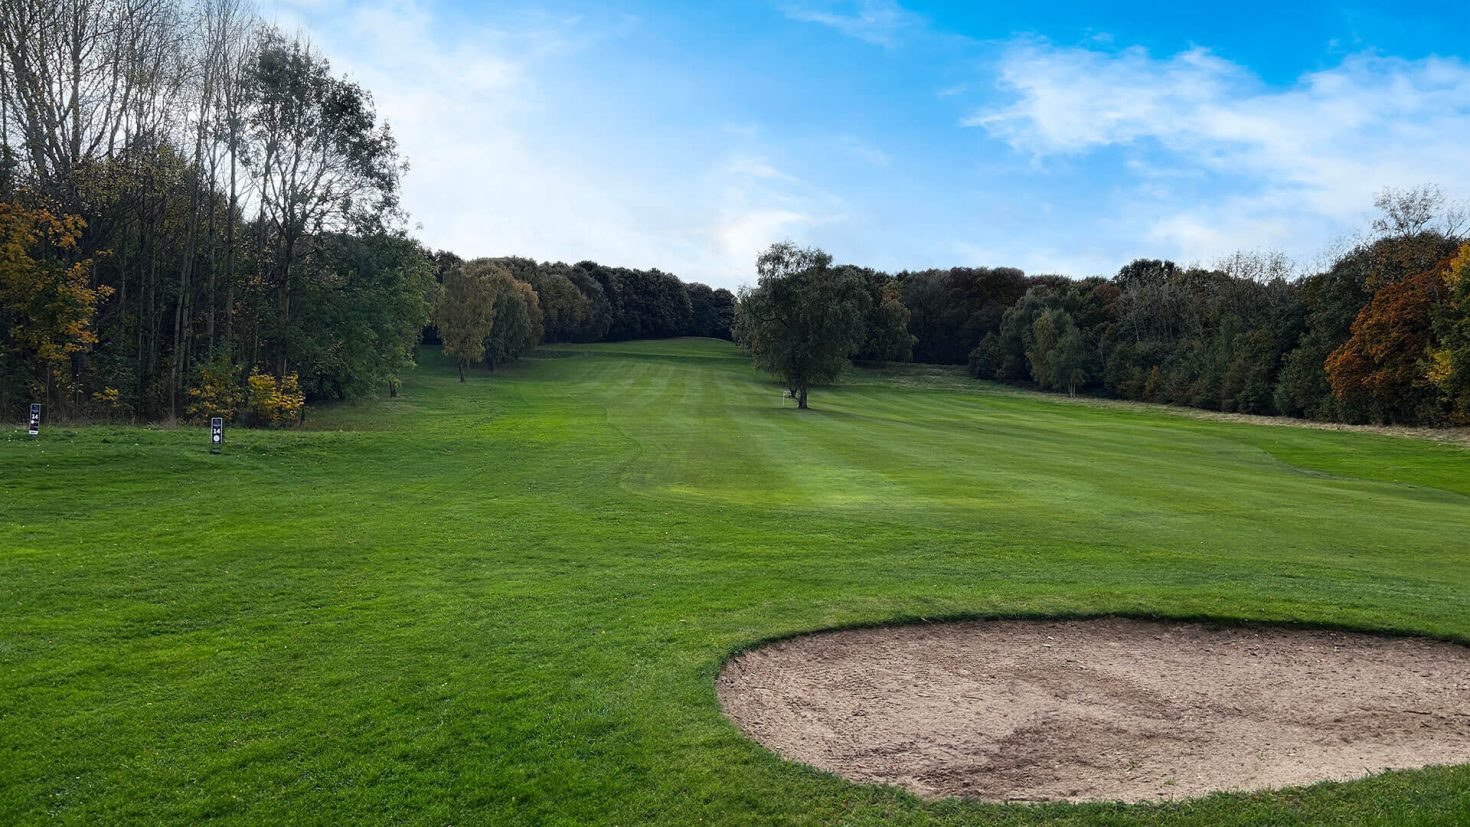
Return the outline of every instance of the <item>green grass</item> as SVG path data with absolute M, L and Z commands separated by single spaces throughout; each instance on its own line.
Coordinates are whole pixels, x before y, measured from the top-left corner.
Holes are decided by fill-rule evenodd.
M 15 428 L 0 432 L 0 823 L 636 824 L 1443 823 L 1470 818 L 1470 768 L 1391 773 L 1359 782 L 1156 806 L 1014 806 L 922 801 L 898 790 L 857 785 L 781 760 L 743 737 L 721 716 L 711 682 L 726 656 L 761 639 L 835 626 L 945 617 L 1117 613 L 1297 621 L 1470 639 L 1470 452 L 1403 438 L 1197 420 L 1158 410 L 1083 406 L 962 379 L 956 371 L 920 367 L 850 372 L 839 386 L 815 390 L 810 413 L 782 407 L 778 390 L 725 343 L 689 340 L 557 348 L 462 385 L 432 352 L 398 398 L 317 410 L 304 431 L 229 431 L 224 455 L 208 454 L 205 429 L 48 428 L 39 442 Z

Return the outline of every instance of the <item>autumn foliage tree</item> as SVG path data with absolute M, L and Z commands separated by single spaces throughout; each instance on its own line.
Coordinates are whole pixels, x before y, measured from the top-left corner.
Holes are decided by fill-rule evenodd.
M 1407 422 L 1434 418 L 1434 398 L 1425 368 L 1432 340 L 1432 321 L 1437 304 L 1447 295 L 1443 268 L 1438 267 L 1414 277 L 1381 287 L 1354 320 L 1349 339 L 1329 355 L 1325 365 L 1334 396 L 1346 403 L 1364 405 L 1378 422 Z
M 482 361 L 492 370 L 498 364 L 527 352 L 541 342 L 544 332 L 543 314 L 537 293 L 530 284 L 512 276 L 502 260 L 484 258 L 455 264 L 446 272 L 433 317 L 445 353 L 456 361 L 463 382 L 465 366 Z
M 1439 391 L 1453 419 L 1460 424 L 1470 422 L 1470 241 L 1460 247 L 1445 269 L 1446 299 L 1438 308 L 1434 328 L 1440 342 L 1429 352 L 1426 377 Z
M 0 204 L 0 322 L 7 365 L 6 373 L 26 381 L 0 383 L 9 389 L 29 385 L 32 395 L 49 399 L 54 391 L 71 388 L 71 360 L 98 341 L 92 325 L 98 302 L 112 292 L 106 287 L 92 287 L 89 279 L 91 259 L 74 260 L 85 222 L 76 215 L 56 215 L 45 209 L 8 201 Z
M 454 360 L 458 368 L 460 381 L 465 382 L 464 370 L 466 366 L 478 362 L 485 357 L 485 345 L 495 319 L 496 292 L 492 281 L 498 273 L 504 273 L 503 267 L 485 262 L 472 262 L 455 266 L 446 272 L 432 319 L 440 337 L 445 355 Z

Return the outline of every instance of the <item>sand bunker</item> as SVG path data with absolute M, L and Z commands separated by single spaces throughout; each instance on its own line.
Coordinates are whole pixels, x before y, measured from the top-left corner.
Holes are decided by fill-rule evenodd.
M 927 797 L 966 796 L 997 800 L 1164 800 L 1197 796 L 1220 790 L 1253 790 L 1349 779 L 1388 769 L 1470 762 L 1470 648 L 1434 641 L 1260 626 L 1230 627 L 1108 618 L 1082 621 L 996 621 L 882 628 L 813 634 L 762 647 L 733 658 L 718 679 L 718 693 L 726 712 L 746 734 L 783 756 L 857 781 L 900 785 Z

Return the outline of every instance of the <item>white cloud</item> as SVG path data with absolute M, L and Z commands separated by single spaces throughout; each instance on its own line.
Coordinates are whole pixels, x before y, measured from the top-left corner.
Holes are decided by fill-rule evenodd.
M 963 121 L 966 126 L 981 126 L 1014 145 L 1040 153 L 1079 152 L 1095 146 L 1132 141 L 1145 136 L 1169 137 L 1181 128 L 1180 120 L 1215 102 L 1229 97 L 1245 76 L 1237 67 L 1198 48 L 1162 61 L 1151 58 L 1144 49 L 1135 47 L 1115 54 L 1081 49 L 1056 49 L 1039 43 L 1012 47 L 1002 61 L 999 84 L 1019 97 L 1009 108 L 979 112 Z
M 725 253 L 734 260 L 745 258 L 752 262 L 759 251 L 773 242 L 797 234 L 819 222 L 818 218 L 806 213 L 781 209 L 759 209 L 751 211 L 735 211 L 729 214 L 714 228 L 713 233 Z
M 905 33 L 922 27 L 925 21 L 922 17 L 907 10 L 894 0 L 801 0 L 782 4 L 782 10 L 790 19 L 827 26 L 845 35 L 878 45 L 889 47 L 896 45 Z
M 733 288 L 749 276 L 759 249 L 784 236 L 802 237 L 809 228 L 840 219 L 842 203 L 806 181 L 782 171 L 763 149 L 769 140 L 758 123 L 727 124 L 709 144 L 681 143 L 675 156 L 659 141 L 618 144 L 628 133 L 584 134 L 567 128 L 558 107 L 566 105 L 548 90 L 567 62 L 597 59 L 597 49 L 631 31 L 637 20 L 527 17 L 451 27 L 441 16 L 410 0 L 341 5 L 332 0 L 300 1 L 267 9 L 267 18 L 307 34 L 331 60 L 336 71 L 347 74 L 373 93 L 380 115 L 389 121 L 411 166 L 403 184 L 403 203 L 424 243 L 468 257 L 513 254 L 573 261 L 591 259 L 622 266 L 659 267 L 685 278 Z
M 716 280 L 728 286 L 749 281 L 757 254 L 773 242 L 788 238 L 801 242 L 811 242 L 810 233 L 817 228 L 842 222 L 845 218 L 846 205 L 841 199 L 798 177 L 774 168 L 763 156 L 738 155 L 717 171 L 707 183 L 707 190 L 715 195 L 708 200 L 718 205 L 716 215 L 694 233 L 706 249 L 704 267 L 727 276 Z
M 964 121 L 1038 158 L 1083 155 L 1102 147 L 1122 147 L 1130 157 L 1124 162 L 1141 180 L 1135 190 L 1119 194 L 1119 210 L 1136 218 L 1136 239 L 1168 247 L 1180 256 L 1209 258 L 1240 247 L 1279 246 L 1305 257 L 1304 238 L 1314 245 L 1363 225 L 1375 192 L 1386 186 L 1405 187 L 1432 180 L 1456 198 L 1470 193 L 1470 164 L 1465 163 L 1465 135 L 1470 134 L 1470 65 L 1443 57 L 1412 61 L 1367 55 L 1351 56 L 1336 67 L 1304 75 L 1288 89 L 1270 89 L 1246 69 L 1199 48 L 1157 59 L 1138 47 L 1115 52 L 1056 47 L 1033 41 L 1016 44 L 1002 57 L 999 84 L 1015 98 L 1010 105 L 979 111 Z M 1163 180 L 1201 174 L 1212 175 L 1216 186 L 1171 188 Z

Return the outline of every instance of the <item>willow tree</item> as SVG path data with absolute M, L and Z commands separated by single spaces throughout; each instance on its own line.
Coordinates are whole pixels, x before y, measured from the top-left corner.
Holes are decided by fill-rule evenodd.
M 497 268 L 490 277 L 495 306 L 491 331 L 486 341 L 483 355 L 487 367 L 493 371 L 497 364 L 515 358 L 539 345 L 543 335 L 543 321 L 537 293 L 531 285 L 510 275 L 506 270 Z
M 866 321 L 871 301 L 865 280 L 854 268 L 833 268 L 830 255 L 815 248 L 800 248 L 788 241 L 773 245 L 757 258 L 758 286 L 741 288 L 736 307 L 735 334 L 738 342 L 750 353 L 757 368 L 777 375 L 787 386 L 801 409 L 807 409 L 809 386 L 835 379 L 866 340 Z
M 497 290 L 494 284 L 495 276 L 505 271 L 493 266 L 479 266 L 472 263 L 456 265 L 446 272 L 433 314 L 432 320 L 439 333 L 445 355 L 455 360 L 461 382 L 465 381 L 464 371 L 466 366 L 484 359 L 486 352 L 486 340 L 490 336 L 495 318 Z

